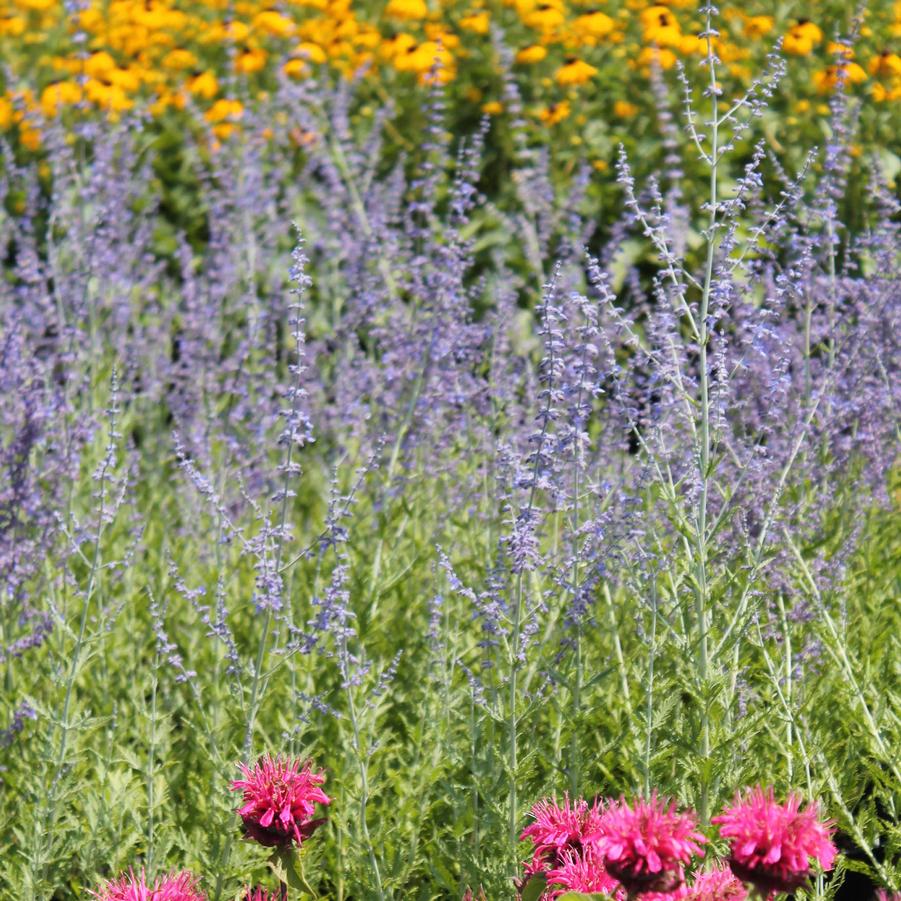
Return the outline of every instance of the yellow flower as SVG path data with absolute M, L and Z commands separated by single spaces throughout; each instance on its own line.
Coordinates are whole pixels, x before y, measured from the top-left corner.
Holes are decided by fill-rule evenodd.
M 189 91 L 196 96 L 206 99 L 211 99 L 219 92 L 219 85 L 213 70 L 207 70 L 202 73 L 193 77 L 187 84 Z
M 462 29 L 481 35 L 487 35 L 490 25 L 490 18 L 488 12 L 482 12 L 470 15 L 461 18 L 459 24 Z
M 249 75 L 258 72 L 264 68 L 267 57 L 266 51 L 260 48 L 246 50 L 235 58 L 235 67 L 236 71 L 242 74 Z
M 431 73 L 435 70 L 434 80 L 440 83 L 444 83 L 453 77 L 454 58 L 446 48 L 434 41 L 426 41 L 411 48 L 407 52 L 396 57 L 393 64 L 400 72 L 412 72 L 431 81 Z
M 105 51 L 99 51 L 91 55 L 84 63 L 84 73 L 93 78 L 101 78 L 107 75 L 111 71 L 116 68 L 115 60 Z
M 761 15 L 746 17 L 743 30 L 745 36 L 751 38 L 759 38 L 768 34 L 774 28 L 774 21 L 771 16 Z
M 161 116 L 170 106 L 177 105 L 175 96 L 168 92 L 162 92 L 157 98 L 149 107 L 151 114 L 155 117 Z
M 706 56 L 707 52 L 707 41 L 695 35 L 683 35 L 678 45 L 679 52 L 686 56 L 694 54 Z
M 547 48 L 537 44 L 524 48 L 517 53 L 515 58 L 517 63 L 524 64 L 531 64 L 539 62 L 545 59 L 547 55 Z
M 289 18 L 274 10 L 264 10 L 255 16 L 252 23 L 254 28 L 268 35 L 275 37 L 287 37 L 293 34 L 295 30 L 295 23 Z
M 656 64 L 663 70 L 671 69 L 676 63 L 676 56 L 672 51 L 666 48 L 650 47 L 646 47 L 641 50 L 636 63 L 641 67 L 650 69 L 652 65 Z
M 11 16 L 4 18 L 0 18 L 0 36 L 20 37 L 26 30 L 27 24 L 24 18 L 20 16 Z
M 569 116 L 571 111 L 569 101 L 563 100 L 558 103 L 552 104 L 545 108 L 541 109 L 537 112 L 537 116 L 542 123 L 549 126 L 555 125 L 564 120 Z
M 815 44 L 819 44 L 823 38 L 823 34 L 820 28 L 814 23 L 806 19 L 800 19 L 793 30 L 798 31 L 809 38 Z
M 620 118 L 630 118 L 634 116 L 639 112 L 639 108 L 634 104 L 630 102 L 622 100 L 617 100 L 613 106 L 614 115 Z
M 416 40 L 414 36 L 408 33 L 402 32 L 397 35 L 392 39 L 384 42 L 380 48 L 383 57 L 389 60 L 395 59 L 409 52 L 415 48 L 416 44 Z
M 481 110 L 483 114 L 493 116 L 500 115 L 504 109 L 503 104 L 497 101 L 489 101 L 482 105 Z
M 213 131 L 217 138 L 224 140 L 228 139 L 231 135 L 237 131 L 238 127 L 235 123 L 226 122 L 218 124 L 213 127 Z
M 198 63 L 197 58 L 193 52 L 179 47 L 168 52 L 162 60 L 162 66 L 167 69 L 182 71 L 196 68 Z
M 378 47 L 382 40 L 381 34 L 375 29 L 368 28 L 359 33 L 355 38 L 354 42 L 356 46 L 370 49 L 374 49 Z
M 555 75 L 555 79 L 558 84 L 562 86 L 576 86 L 584 84 L 598 73 L 598 69 L 588 63 L 578 59 L 573 58 L 567 61 L 565 65 L 558 69 Z
M 879 102 L 887 102 L 901 100 L 901 83 L 897 83 L 894 87 L 888 88 L 882 83 L 877 82 L 872 85 L 871 91 L 874 101 Z
M 549 3 L 543 3 L 527 14 L 522 21 L 529 27 L 544 32 L 551 32 L 563 25 L 565 21 L 565 16 L 561 9 Z
M 574 20 L 573 25 L 574 30 L 582 35 L 586 35 L 593 38 L 599 39 L 607 36 L 615 29 L 615 24 L 614 20 L 602 12 L 597 11 L 591 13 L 585 14 L 578 17 Z
M 653 27 L 672 27 L 677 24 L 671 12 L 665 5 L 657 4 L 644 9 L 640 14 L 640 18 L 642 25 L 645 29 Z
M 293 78 L 302 78 L 307 76 L 310 72 L 309 66 L 303 59 L 293 58 L 285 62 L 282 67 L 282 72 L 287 76 Z
M 805 113 L 809 111 L 811 105 L 809 100 L 803 99 L 798 101 L 795 105 L 795 111 L 801 114 Z
M 877 77 L 888 77 L 901 78 L 901 56 L 888 51 L 884 51 L 877 56 L 871 59 L 869 63 L 869 70 L 871 74 Z
M 9 98 L 5 96 L 0 96 L 0 129 L 6 130 L 13 122 L 13 105 Z
M 328 60 L 325 51 L 317 44 L 310 42 L 300 42 L 294 49 L 293 53 L 300 58 L 308 60 L 313 63 L 322 64 Z
M 207 121 L 211 123 L 218 123 L 226 121 L 234 121 L 239 119 L 243 116 L 244 108 L 239 100 L 227 98 L 221 98 L 214 103 L 207 111 L 204 116 Z
M 592 166 L 596 171 L 603 172 L 609 168 L 609 164 L 604 160 L 599 159 L 592 162 Z
M 750 55 L 750 51 L 746 48 L 738 47 L 740 46 L 723 41 L 714 45 L 719 58 L 725 62 L 732 62 L 747 59 Z
M 27 149 L 33 152 L 38 150 L 41 145 L 41 137 L 40 133 L 36 128 L 22 124 L 20 128 L 19 138 L 23 146 Z
M 111 84 L 120 88 L 127 93 L 133 93 L 139 90 L 141 81 L 138 71 L 134 69 L 125 69 L 115 68 L 106 74 L 105 79 Z
M 41 94 L 40 103 L 42 111 L 47 118 L 52 118 L 57 115 L 61 106 L 78 103 L 82 100 L 83 92 L 78 84 L 64 81 L 46 86 Z
M 669 9 L 660 5 L 655 5 L 641 13 L 641 19 L 644 31 L 644 41 L 649 44 L 654 44 L 660 47 L 678 47 L 682 37 L 681 29 L 678 22 Z
M 228 39 L 236 43 L 242 43 L 248 37 L 250 30 L 248 25 L 240 21 L 231 21 L 226 25 L 225 34 Z
M 845 84 L 859 84 L 867 79 L 866 72 L 857 63 L 848 62 L 840 65 L 832 65 L 821 71 L 815 72 L 813 76 L 814 85 L 820 93 L 829 93 L 837 87 L 840 81 Z
M 678 47 L 682 40 L 682 34 L 678 25 L 664 27 L 662 26 L 646 28 L 644 32 L 644 39 L 646 43 L 652 44 L 662 47 Z
M 402 20 L 420 20 L 426 18 L 428 14 L 428 8 L 424 0 L 389 0 L 384 12 L 387 17 Z
M 447 49 L 452 51 L 459 47 L 460 43 L 459 37 L 455 34 L 447 30 L 446 26 L 440 23 L 429 23 L 425 25 L 424 31 L 429 40 L 441 43 Z
M 84 92 L 88 99 L 100 108 L 117 113 L 129 110 L 135 105 L 120 86 L 108 83 L 98 79 L 90 79 L 85 83 Z
M 419 73 L 418 80 L 419 84 L 424 86 L 439 85 L 445 85 L 454 79 L 456 75 L 456 69 L 452 66 L 447 66 L 434 70 L 430 69 Z
M 22 8 L 34 11 L 45 11 L 51 9 L 55 4 L 56 0 L 16 0 L 16 5 Z
M 831 56 L 837 56 L 841 58 L 850 60 L 855 58 L 855 53 L 853 47 L 842 43 L 830 41 L 827 45 L 826 52 Z
M 822 40 L 822 31 L 812 22 L 802 19 L 788 31 L 783 40 L 783 50 L 794 55 L 803 56 L 809 55 Z

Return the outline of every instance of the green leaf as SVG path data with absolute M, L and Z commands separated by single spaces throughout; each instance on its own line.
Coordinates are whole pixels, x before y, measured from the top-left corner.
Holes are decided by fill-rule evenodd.
M 524 886 L 521 895 L 521 901 L 537 901 L 544 892 L 547 886 L 546 878 L 543 873 L 539 873 L 532 876 Z

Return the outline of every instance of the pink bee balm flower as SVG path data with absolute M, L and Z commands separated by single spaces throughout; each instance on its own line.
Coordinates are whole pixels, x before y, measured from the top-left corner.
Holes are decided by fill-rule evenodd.
M 835 824 L 818 819 L 818 806 L 814 802 L 801 811 L 801 797 L 791 793 L 784 805 L 776 803 L 772 788 L 757 787 L 742 796 L 737 795 L 734 804 L 712 819 L 713 823 L 720 824 L 720 835 L 732 840 L 729 864 L 734 874 L 742 881 L 751 884 L 763 894 L 771 892 L 790 892 L 804 884 L 810 874 L 810 860 L 815 858 L 826 871 L 832 868 L 837 851 L 831 839 Z
M 97 892 L 91 892 L 100 901 L 206 901 L 205 896 L 200 890 L 195 877 L 186 871 L 159 878 L 152 886 L 148 886 L 144 871 L 138 876 L 131 870 L 128 875 L 122 875 L 118 879 L 108 882 Z
M 237 811 L 242 819 L 246 836 L 265 846 L 286 848 L 295 842 L 299 846 L 324 822 L 325 818 L 314 819 L 315 804 L 329 805 L 330 799 L 319 786 L 325 782 L 325 773 L 313 771 L 311 761 L 303 762 L 281 757 L 265 756 L 252 768 L 244 764 L 239 765 L 245 778 L 232 782 L 232 791 L 243 791 L 244 805 Z
M 594 846 L 588 845 L 581 852 L 572 848 L 565 848 L 560 854 L 556 867 L 546 872 L 546 879 L 550 887 L 544 897 L 555 898 L 569 891 L 584 893 L 604 893 L 612 895 L 619 887 L 618 883 L 605 869 L 602 857 Z
M 714 868 L 696 874 L 693 882 L 685 897 L 687 901 L 745 901 L 748 893 L 743 883 L 736 878 L 729 868 L 717 864 Z
M 563 852 L 568 849 L 579 849 L 597 838 L 601 819 L 601 812 L 596 802 L 590 806 L 583 798 L 572 803 L 567 794 L 561 807 L 555 800 L 544 799 L 534 804 L 530 812 L 535 821 L 521 833 L 520 840 L 530 839 L 535 847 L 530 869 L 537 871 L 544 868 L 545 864 L 553 864 L 561 862 Z
M 658 892 L 654 891 L 648 892 L 641 892 L 640 897 L 642 901 L 683 901 L 689 897 L 689 890 L 684 883 L 672 891 Z M 615 896 L 617 901 L 625 901 L 626 896 L 623 894 Z
M 648 800 L 638 799 L 632 807 L 622 798 L 607 809 L 603 816 L 597 846 L 603 857 L 607 872 L 620 881 L 629 893 L 673 892 L 683 883 L 683 865 L 689 862 L 693 855 L 703 856 L 703 849 L 699 846 L 707 840 L 696 828 L 695 814 L 677 812 L 673 801 L 668 806 L 655 794 Z

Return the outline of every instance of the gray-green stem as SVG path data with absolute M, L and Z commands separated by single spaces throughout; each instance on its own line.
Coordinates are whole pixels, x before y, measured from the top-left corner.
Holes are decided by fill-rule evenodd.
M 700 791 L 699 812 L 702 823 L 709 819 L 710 791 L 708 764 L 711 751 L 710 719 L 707 701 L 707 683 L 710 662 L 708 648 L 708 625 L 709 603 L 707 577 L 707 510 L 709 487 L 711 448 L 709 383 L 707 349 L 709 338 L 707 322 L 715 259 L 718 197 L 719 115 L 717 98 L 719 90 L 717 83 L 712 40 L 712 14 L 708 8 L 706 20 L 707 61 L 710 79 L 711 113 L 711 128 L 709 221 L 706 238 L 707 254 L 697 326 L 698 338 L 701 415 L 700 454 L 700 491 L 696 519 L 697 558 L 696 563 L 696 614 L 698 633 L 697 676 L 702 699 L 700 752 L 703 764 Z

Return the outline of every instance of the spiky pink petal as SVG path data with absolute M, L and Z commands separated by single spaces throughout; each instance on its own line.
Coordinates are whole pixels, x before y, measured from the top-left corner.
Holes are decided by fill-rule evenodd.
M 151 886 L 147 884 L 144 870 L 137 876 L 133 870 L 107 883 L 96 892 L 90 893 L 99 901 L 206 901 L 205 895 L 201 892 L 196 879 L 191 873 L 185 871 L 158 878 Z
M 685 897 L 686 901 L 745 901 L 748 895 L 747 890 L 743 883 L 736 878 L 730 869 L 718 863 L 712 869 L 697 873 Z
M 607 809 L 602 818 L 597 846 L 603 857 L 607 872 L 622 883 L 629 892 L 645 893 L 655 891 L 672 893 L 680 887 L 684 879 L 683 867 L 694 855 L 703 856 L 702 844 L 707 840 L 696 828 L 696 819 L 693 813 L 676 811 L 675 802 L 666 802 L 658 798 L 655 792 L 649 800 L 639 799 L 631 806 L 622 798 Z
M 612 894 L 619 888 L 619 884 L 606 870 L 601 856 L 594 845 L 589 844 L 583 849 L 566 848 L 561 852 L 557 866 L 545 873 L 549 888 L 544 897 L 555 898 L 570 891 L 590 894 L 594 892 Z
M 273 892 L 271 893 L 259 887 L 255 888 L 256 889 L 247 888 L 243 901 L 281 901 L 281 896 Z
M 601 821 L 601 810 L 596 802 L 591 805 L 581 797 L 573 803 L 566 793 L 562 805 L 554 799 L 544 799 L 534 804 L 530 812 L 534 822 L 524 829 L 520 836 L 521 840 L 530 839 L 533 844 L 532 868 L 540 870 L 547 864 L 553 865 L 562 859 L 561 855 L 567 849 L 578 849 L 596 839 Z
M 252 767 L 243 764 L 239 765 L 244 778 L 232 783 L 232 791 L 242 791 L 244 803 L 237 811 L 242 819 L 246 836 L 265 846 L 287 847 L 295 843 L 299 846 L 324 822 L 324 818 L 314 818 L 316 804 L 329 805 L 330 799 L 319 786 L 325 782 L 325 773 L 313 771 L 312 762 L 266 755 Z
M 831 839 L 834 828 L 832 821 L 819 819 L 818 805 L 814 802 L 801 810 L 801 796 L 791 793 L 783 805 L 775 801 L 773 789 L 758 787 L 737 796 L 733 804 L 710 821 L 720 826 L 720 835 L 731 840 L 730 868 L 739 879 L 754 886 L 762 892 L 789 892 L 803 885 L 810 876 L 810 860 L 817 860 L 825 871 L 832 868 L 837 851 Z

